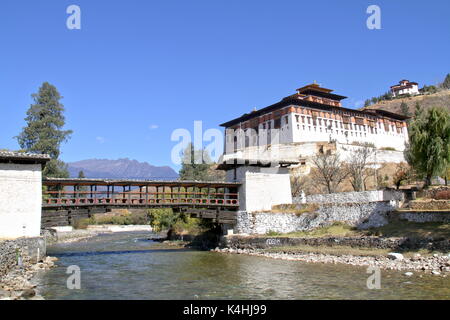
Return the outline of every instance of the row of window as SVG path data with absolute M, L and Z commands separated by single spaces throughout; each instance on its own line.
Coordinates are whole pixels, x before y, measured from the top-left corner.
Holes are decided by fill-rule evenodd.
M 297 123 L 300 123 L 300 116 L 301 118 L 301 123 L 311 125 L 318 126 L 316 125 L 325 127 L 325 130 L 332 130 L 332 128 L 339 129 L 351 130 L 364 132 L 369 131 L 373 134 L 378 134 L 378 129 L 382 130 L 382 124 L 378 122 L 377 127 L 369 126 L 363 124 L 345 123 L 339 121 L 333 120 L 328 119 L 316 118 L 305 116 L 295 115 Z M 397 127 L 394 125 L 385 125 L 385 131 L 389 131 L 396 132 L 399 134 L 403 133 L 401 127 Z

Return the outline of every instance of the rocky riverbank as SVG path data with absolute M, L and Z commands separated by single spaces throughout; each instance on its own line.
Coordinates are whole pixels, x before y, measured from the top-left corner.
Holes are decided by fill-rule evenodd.
M 66 243 L 76 242 L 79 241 L 94 237 L 100 234 L 101 232 L 94 230 L 76 230 L 61 232 L 46 230 L 43 236 L 46 238 L 47 244 Z
M 47 257 L 37 263 L 33 263 L 28 259 L 22 262 L 22 265 L 15 268 L 6 275 L 0 279 L 0 300 L 43 300 L 44 298 L 39 295 L 37 288 L 36 277 L 41 272 L 43 272 L 55 266 L 55 262 L 58 259 L 54 257 Z
M 90 225 L 85 229 L 76 229 L 60 231 L 52 230 L 45 230 L 44 235 L 48 244 L 77 242 L 97 236 L 101 234 L 123 232 L 152 232 L 152 228 L 147 225 Z
M 259 256 L 268 258 L 295 261 L 301 261 L 311 263 L 330 263 L 335 264 L 339 263 L 357 266 L 376 266 L 382 269 L 393 270 L 399 270 L 424 272 L 445 277 L 450 274 L 450 255 L 441 255 L 435 254 L 427 257 L 417 254 L 410 258 L 405 258 L 402 254 L 396 253 L 385 256 L 366 256 L 344 255 L 336 255 L 316 253 L 294 253 L 279 251 L 281 252 L 269 252 L 263 249 L 247 249 L 217 248 L 211 251 L 232 254 L 243 254 L 255 256 Z M 411 271 L 404 274 L 408 276 L 412 275 Z

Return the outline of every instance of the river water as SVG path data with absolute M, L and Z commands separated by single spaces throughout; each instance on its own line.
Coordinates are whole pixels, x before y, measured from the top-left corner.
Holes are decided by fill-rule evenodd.
M 161 244 L 148 240 L 149 233 L 117 233 L 103 235 L 76 243 L 58 244 L 48 248 L 48 255 L 59 257 L 58 266 L 41 276 L 39 290 L 46 299 L 450 299 L 450 278 L 424 274 L 421 279 L 418 272 L 411 277 L 404 276 L 403 272 L 381 271 L 381 289 L 369 290 L 366 284 L 367 278 L 371 275 L 366 273 L 366 268 L 343 265 L 330 265 L 278 260 L 244 255 L 233 255 L 185 249 L 161 248 Z M 70 274 L 66 274 L 67 268 L 73 264 L 81 269 L 81 289 L 68 290 L 66 282 Z

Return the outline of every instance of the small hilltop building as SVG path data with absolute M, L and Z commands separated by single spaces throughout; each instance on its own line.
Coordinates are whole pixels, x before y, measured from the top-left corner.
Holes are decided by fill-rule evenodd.
M 394 98 L 395 97 L 396 97 L 404 95 L 416 95 L 420 94 L 419 90 L 418 83 L 414 82 L 410 82 L 409 80 L 401 80 L 398 85 L 391 86 L 391 92 Z

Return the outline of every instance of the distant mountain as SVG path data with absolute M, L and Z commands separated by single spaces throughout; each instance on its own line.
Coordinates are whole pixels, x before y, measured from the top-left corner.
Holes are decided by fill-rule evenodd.
M 178 174 L 171 168 L 167 166 L 153 166 L 146 162 L 139 162 L 135 160 L 126 159 L 111 160 L 105 159 L 91 159 L 68 163 L 68 169 L 71 177 L 76 178 L 81 170 L 83 171 L 86 178 L 124 179 L 138 179 L 149 180 L 153 179 L 158 180 L 172 180 L 178 178 Z

